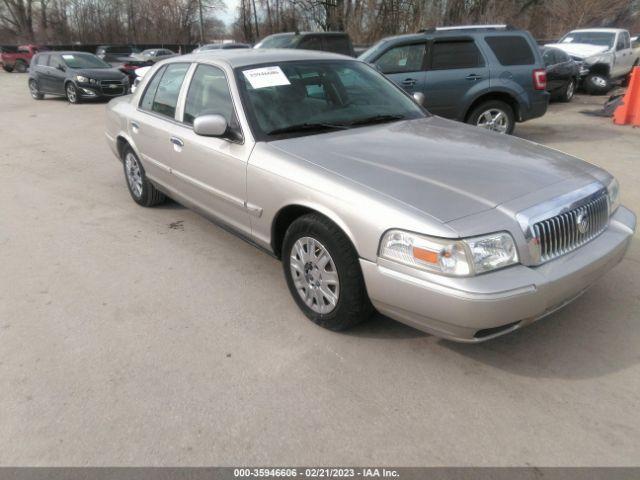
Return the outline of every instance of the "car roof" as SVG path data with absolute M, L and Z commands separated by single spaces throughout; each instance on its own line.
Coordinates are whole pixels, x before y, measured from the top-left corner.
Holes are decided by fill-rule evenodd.
M 318 51 L 295 49 L 220 49 L 216 50 L 207 50 L 200 52 L 173 58 L 168 62 L 200 61 L 213 60 L 222 61 L 228 64 L 231 68 L 242 67 L 250 65 L 291 61 L 316 60 L 347 60 L 357 61 L 354 58 L 343 55 Z
M 468 37 L 475 35 L 489 35 L 493 36 L 500 35 L 510 36 L 515 35 L 521 35 L 525 33 L 525 30 L 499 25 L 481 25 L 477 26 L 467 26 L 445 27 L 440 27 L 432 29 L 427 29 L 414 33 L 390 36 L 382 39 L 381 42 L 389 42 L 418 41 L 427 38 Z
M 579 29 L 573 30 L 568 33 L 581 32 L 594 32 L 611 33 L 615 33 L 625 31 L 624 29 L 612 28 L 588 28 L 586 29 Z

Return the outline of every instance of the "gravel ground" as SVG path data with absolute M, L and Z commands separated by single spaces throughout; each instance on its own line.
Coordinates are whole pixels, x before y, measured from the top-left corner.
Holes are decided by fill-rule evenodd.
M 334 334 L 313 325 L 298 311 L 285 286 L 280 263 L 176 203 L 149 210 L 134 205 L 127 192 L 121 168 L 106 146 L 103 134 L 104 103 L 69 106 L 64 100 L 51 98 L 36 103 L 28 95 L 25 74 L 0 74 L 0 182 L 0 465 L 229 465 L 245 464 L 399 465 L 638 465 L 640 457 L 640 243 L 637 235 L 626 259 L 577 302 L 524 330 L 478 346 L 446 342 L 380 316 L 348 333 Z M 623 203 L 640 213 L 640 132 L 580 112 L 597 110 L 605 98 L 580 96 L 570 104 L 553 104 L 545 117 L 517 126 L 518 136 L 569 152 L 608 169 L 620 179 Z

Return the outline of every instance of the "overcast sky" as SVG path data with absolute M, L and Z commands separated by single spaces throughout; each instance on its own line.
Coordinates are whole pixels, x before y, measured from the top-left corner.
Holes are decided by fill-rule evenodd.
M 215 12 L 215 15 L 223 21 L 229 26 L 235 19 L 236 11 L 239 4 L 239 0 L 224 0 L 226 7 L 226 11 L 221 11 Z

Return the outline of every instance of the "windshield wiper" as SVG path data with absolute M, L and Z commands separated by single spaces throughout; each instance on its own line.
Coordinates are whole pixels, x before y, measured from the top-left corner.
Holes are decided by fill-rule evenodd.
M 285 127 L 275 129 L 268 132 L 267 131 L 267 135 L 273 135 L 277 134 L 298 132 L 307 131 L 315 131 L 337 129 L 348 129 L 350 125 L 327 123 L 302 123 L 300 124 L 296 124 Z
M 406 117 L 400 114 L 381 114 L 352 121 L 344 125 L 348 127 L 359 125 L 366 125 L 380 123 L 390 122 L 403 119 Z

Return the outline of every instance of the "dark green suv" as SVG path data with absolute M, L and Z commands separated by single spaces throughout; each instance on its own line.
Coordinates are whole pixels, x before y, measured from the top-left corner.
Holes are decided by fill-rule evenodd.
M 546 88 L 546 72 L 538 47 L 529 32 L 502 25 L 490 26 L 452 27 L 422 30 L 418 33 L 385 38 L 363 53 L 359 58 L 374 65 L 394 82 L 411 94 L 419 92 L 425 95 L 425 107 L 434 114 L 476 125 L 502 133 L 512 133 L 515 123 L 542 116 L 546 113 L 549 97 Z

